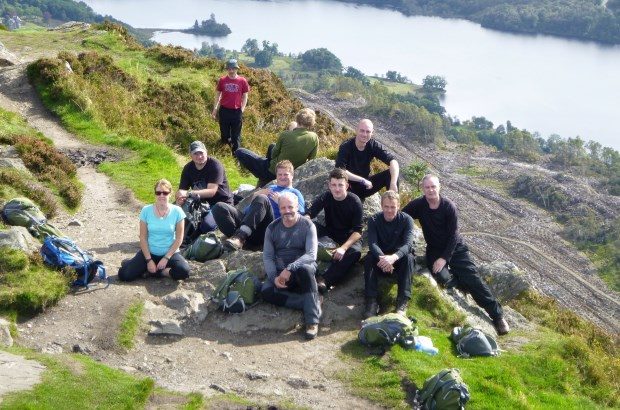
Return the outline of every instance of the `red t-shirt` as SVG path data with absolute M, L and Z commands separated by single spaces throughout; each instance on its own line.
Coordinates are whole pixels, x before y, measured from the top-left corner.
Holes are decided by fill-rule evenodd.
M 242 76 L 238 76 L 234 79 L 232 79 L 227 75 L 220 78 L 217 85 L 217 91 L 221 92 L 220 106 L 229 109 L 237 109 L 241 108 L 242 96 L 245 93 L 249 92 L 249 85 L 246 79 Z

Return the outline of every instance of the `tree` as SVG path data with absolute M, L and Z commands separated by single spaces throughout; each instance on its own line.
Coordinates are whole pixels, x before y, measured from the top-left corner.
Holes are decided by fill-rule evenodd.
M 242 52 L 252 57 L 255 57 L 256 55 L 260 50 L 258 43 L 259 42 L 255 39 L 248 38 L 244 44 L 241 49 Z
M 351 66 L 349 66 L 345 69 L 344 76 L 347 77 L 352 78 L 360 81 L 365 85 L 370 85 L 370 82 L 366 76 L 363 72 Z
M 264 68 L 268 67 L 272 64 L 273 60 L 273 56 L 269 51 L 265 50 L 261 50 L 256 53 L 255 58 L 255 66 Z
M 334 71 L 339 73 L 342 72 L 342 64 L 338 57 L 337 57 L 326 48 L 318 48 L 305 51 L 300 57 L 304 66 L 310 69 Z
M 423 80 L 423 89 L 427 91 L 434 92 L 446 92 L 445 88 L 447 84 L 447 82 L 444 77 L 436 75 L 427 75 Z

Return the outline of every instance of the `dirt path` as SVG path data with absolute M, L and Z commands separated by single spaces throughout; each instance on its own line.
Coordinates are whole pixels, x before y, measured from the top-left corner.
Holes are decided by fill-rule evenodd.
M 57 305 L 27 322 L 19 324 L 20 336 L 19 343 L 35 349 L 51 352 L 70 351 L 76 346 L 104 363 L 154 378 L 158 384 L 178 391 L 198 391 L 208 396 L 223 391 L 235 393 L 252 400 L 274 403 L 289 402 L 314 408 L 375 408 L 373 404 L 351 395 L 335 375 L 351 370 L 338 356 L 339 346 L 355 337 L 356 321 L 345 322 L 340 328 L 333 328 L 312 342 L 302 342 L 300 332 L 275 332 L 233 333 L 219 329 L 214 322 L 218 317 L 210 317 L 203 323 L 187 330 L 185 338 L 164 338 L 139 336 L 136 347 L 128 352 L 121 350 L 115 340 L 118 324 L 125 309 L 136 299 L 158 302 L 161 297 L 176 290 L 179 285 L 167 280 L 141 281 L 131 285 L 116 283 L 113 278 L 110 288 L 68 296 Z M 61 215 L 52 222 L 84 248 L 93 251 L 103 262 L 114 277 L 122 259 L 133 256 L 138 248 L 137 209 L 106 176 L 89 167 L 81 167 L 77 173 L 85 186 L 83 205 L 75 215 Z M 25 75 L 25 65 L 0 69 L 0 107 L 23 115 L 32 126 L 54 141 L 58 148 L 77 148 L 87 146 L 65 130 L 40 102 Z M 73 220 L 79 221 L 81 226 L 68 225 Z M 251 378 L 247 374 L 260 374 L 259 378 Z

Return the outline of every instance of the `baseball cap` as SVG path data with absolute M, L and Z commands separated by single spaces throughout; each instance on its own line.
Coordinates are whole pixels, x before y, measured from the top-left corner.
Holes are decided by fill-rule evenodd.
M 197 140 L 197 141 L 192 142 L 190 145 L 190 153 L 193 154 L 199 151 L 206 153 L 207 151 L 205 146 L 203 142 Z
M 238 69 L 239 67 L 238 63 L 236 59 L 229 59 L 226 64 L 226 68 L 234 68 Z

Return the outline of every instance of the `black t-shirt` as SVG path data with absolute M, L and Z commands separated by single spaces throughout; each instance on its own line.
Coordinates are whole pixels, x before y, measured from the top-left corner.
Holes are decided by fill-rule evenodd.
M 428 202 L 424 196 L 413 200 L 401 210 L 406 213 L 414 219 L 418 219 L 420 223 L 427 246 L 427 253 L 431 253 L 435 257 L 441 257 L 449 262 L 457 244 L 462 243 L 462 239 L 458 229 L 458 213 L 455 204 L 449 199 L 440 196 L 440 203 L 438 209 L 431 209 Z
M 370 174 L 370 164 L 373 158 L 376 158 L 388 165 L 395 157 L 390 153 L 378 142 L 372 137 L 361 152 L 355 145 L 355 136 L 340 145 L 336 161 L 335 168 L 343 168 L 354 174 L 367 179 Z
M 230 190 L 224 169 L 221 163 L 216 158 L 208 157 L 205 166 L 200 170 L 197 169 L 193 161 L 191 161 L 185 165 L 182 171 L 179 185 L 179 189 L 186 190 L 190 189 L 197 190 L 206 189 L 209 183 L 213 183 L 219 185 L 216 194 L 210 198 L 203 198 L 201 202 L 208 202 L 211 206 L 218 202 L 233 203 L 233 196 Z
M 354 232 L 362 233 L 362 218 L 363 210 L 361 201 L 358 196 L 353 193 L 348 192 L 346 197 L 341 201 L 336 201 L 330 191 L 327 191 L 317 197 L 313 200 L 310 208 L 307 214 L 312 218 L 316 217 L 324 208 L 325 216 L 326 228 L 330 237 L 340 245 L 347 241 L 351 234 Z
M 413 221 L 410 216 L 402 212 L 398 212 L 393 220 L 389 222 L 385 220 L 383 212 L 379 212 L 368 219 L 368 241 L 369 251 L 376 257 L 381 255 L 394 253 L 400 258 L 411 252 L 414 238 Z

